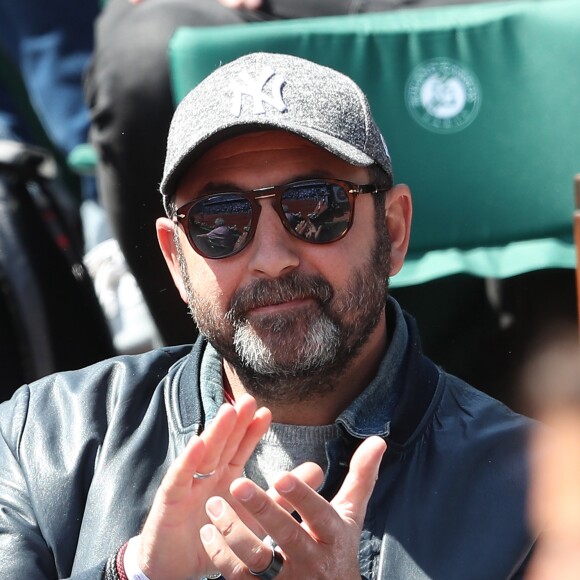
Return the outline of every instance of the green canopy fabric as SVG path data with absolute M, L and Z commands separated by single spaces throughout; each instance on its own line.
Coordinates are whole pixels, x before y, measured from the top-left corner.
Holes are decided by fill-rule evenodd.
M 580 171 L 580 7 L 577 0 L 544 0 L 452 6 L 357 15 L 248 24 L 216 28 L 184 28 L 177 31 L 168 47 L 176 102 L 219 65 L 252 51 L 284 52 L 307 58 L 345 72 L 361 85 L 368 96 L 392 155 L 396 181 L 408 183 L 413 193 L 414 213 L 410 252 L 403 270 L 392 281 L 393 287 L 416 284 L 452 274 L 466 273 L 484 277 L 503 278 L 542 268 L 575 268 L 575 253 L 572 241 L 572 186 L 574 174 Z

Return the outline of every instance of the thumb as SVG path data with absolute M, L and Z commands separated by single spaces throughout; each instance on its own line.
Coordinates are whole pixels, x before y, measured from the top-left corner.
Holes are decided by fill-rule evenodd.
M 378 436 L 373 436 L 363 441 L 352 457 L 348 473 L 343 484 L 331 503 L 335 509 L 343 518 L 352 519 L 362 528 L 367 506 L 376 482 L 381 461 L 386 449 L 386 442 Z

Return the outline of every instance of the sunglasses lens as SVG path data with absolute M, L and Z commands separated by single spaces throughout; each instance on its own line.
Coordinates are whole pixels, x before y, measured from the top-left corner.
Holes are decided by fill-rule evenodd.
M 330 180 L 313 180 L 294 183 L 282 188 L 281 201 L 284 225 L 297 237 L 311 243 L 326 243 L 338 240 L 348 231 L 352 220 L 353 207 L 348 183 Z M 187 212 L 186 225 L 191 243 L 204 256 L 215 259 L 223 258 L 236 254 L 246 246 L 252 235 L 252 204 L 244 195 L 236 193 L 221 193 L 201 198 L 191 206 Z M 249 193 L 262 193 L 264 189 Z
M 252 210 L 249 201 L 236 194 L 221 194 L 205 197 L 192 206 L 188 214 L 188 228 L 191 241 L 204 255 L 210 258 L 222 258 L 236 253 L 245 247 L 250 230 L 252 215 Z
M 348 194 L 344 187 L 336 183 L 320 181 L 321 182 L 304 182 L 289 186 L 282 195 L 282 206 L 286 219 L 286 223 L 297 237 L 313 243 L 325 243 L 337 240 L 348 230 L 351 220 L 352 209 Z

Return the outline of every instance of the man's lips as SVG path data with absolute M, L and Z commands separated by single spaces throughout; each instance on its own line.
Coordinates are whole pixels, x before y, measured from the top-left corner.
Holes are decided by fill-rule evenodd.
M 314 305 L 315 301 L 313 298 L 307 298 L 303 299 L 297 299 L 255 307 L 250 309 L 246 312 L 246 316 L 258 315 L 260 316 L 271 315 L 275 314 L 279 315 L 291 312 L 293 310 L 298 310 L 306 306 Z
M 288 314 L 295 310 L 297 316 L 304 313 L 305 309 L 315 307 L 322 310 L 325 304 L 330 302 L 333 296 L 332 287 L 321 276 L 307 276 L 294 273 L 283 278 L 272 280 L 258 280 L 239 290 L 234 293 L 226 318 L 235 323 L 254 316 L 271 316 Z

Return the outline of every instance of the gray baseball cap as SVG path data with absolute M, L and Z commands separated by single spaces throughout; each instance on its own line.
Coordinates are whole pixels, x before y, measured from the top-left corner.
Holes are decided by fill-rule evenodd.
M 168 202 L 175 193 L 179 180 L 194 161 L 215 144 L 234 135 L 262 128 L 273 128 L 285 130 L 303 137 L 353 165 L 366 167 L 377 164 L 391 176 L 391 162 L 386 144 L 372 116 L 368 100 L 358 85 L 350 78 L 330 68 L 296 57 L 282 54 L 254 53 L 242 57 L 217 69 L 190 92 L 177 107 L 170 126 L 164 172 L 160 188 L 165 208 L 169 214 Z

